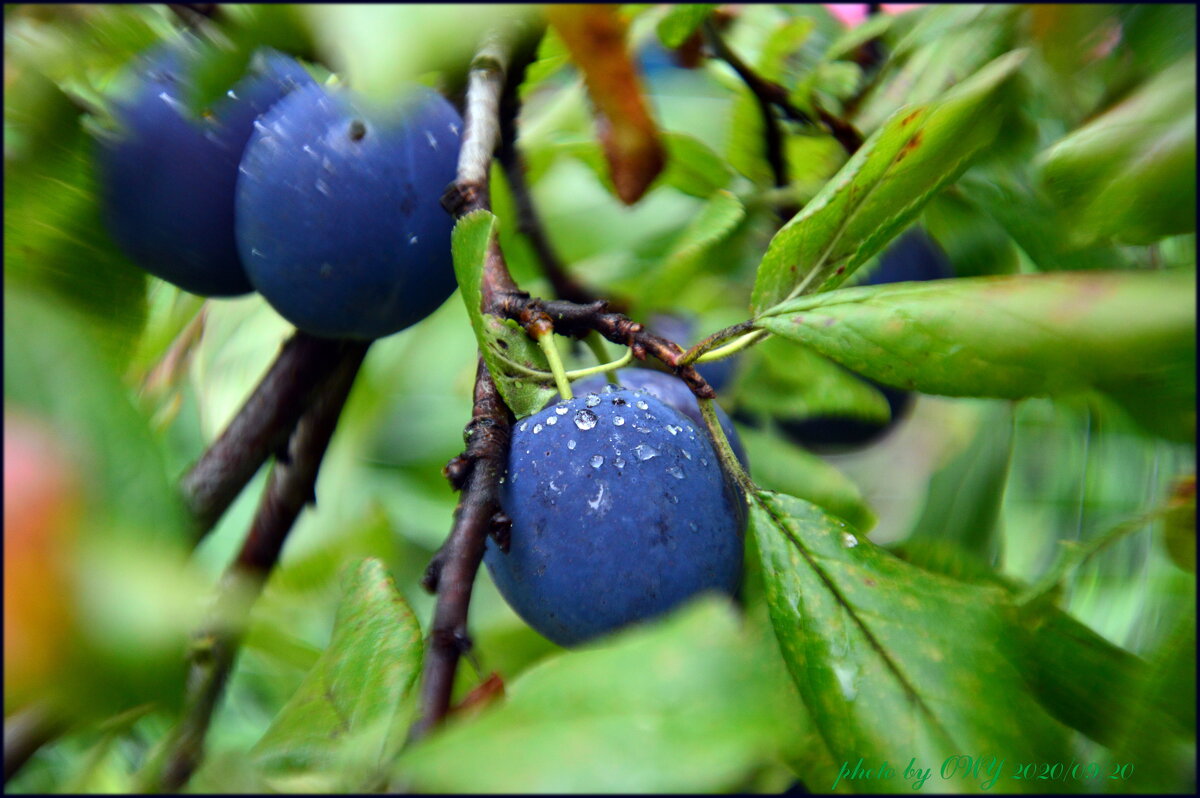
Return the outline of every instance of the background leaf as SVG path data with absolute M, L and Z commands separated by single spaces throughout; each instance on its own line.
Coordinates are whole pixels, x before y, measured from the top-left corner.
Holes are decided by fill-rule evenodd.
M 1114 108 L 1055 144 L 1040 157 L 1040 180 L 1046 191 L 1067 211 L 1067 232 L 1085 242 L 1108 236 L 1127 243 L 1147 243 L 1162 237 L 1195 231 L 1196 189 L 1192 177 L 1196 170 L 1196 62 L 1194 52 L 1160 74 Z
M 594 645 L 547 660 L 508 685 L 506 700 L 467 722 L 454 724 L 406 752 L 397 763 L 396 778 L 406 787 L 423 791 L 536 792 L 668 792 L 736 786 L 755 767 L 793 751 L 804 727 L 804 714 L 773 650 L 775 644 L 758 629 L 742 630 L 726 601 L 712 598 L 697 602 L 660 623 L 625 632 Z
M 422 639 L 419 624 L 381 562 L 368 558 L 350 572 L 329 645 L 297 691 L 281 710 L 252 752 L 267 787 L 277 789 L 302 778 L 309 789 L 327 779 L 326 790 L 349 791 L 368 788 L 372 777 L 401 743 L 406 729 L 402 707 L 414 688 L 421 669 Z
M 663 45 L 669 48 L 677 48 L 689 37 L 710 14 L 717 4 L 675 4 L 668 7 L 667 12 L 658 23 L 656 30 L 659 38 Z

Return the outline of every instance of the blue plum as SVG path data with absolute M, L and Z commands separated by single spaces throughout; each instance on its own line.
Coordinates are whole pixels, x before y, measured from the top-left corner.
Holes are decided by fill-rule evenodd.
M 701 429 L 705 427 L 697 399 L 685 383 L 674 375 L 649 369 L 634 368 L 618 370 L 617 376 L 620 386 L 636 391 L 642 390 L 657 398 L 669 407 L 686 416 Z M 743 446 L 729 417 L 722 408 L 716 406 L 717 417 L 734 453 L 743 466 L 748 468 L 748 460 Z M 597 392 L 602 390 L 606 383 L 605 375 L 595 375 L 578 381 L 572 386 L 575 393 Z
M 236 200 L 237 240 L 251 283 L 283 317 L 301 329 L 318 337 L 372 339 L 388 336 L 421 320 L 448 298 L 456 286 L 450 247 L 453 220 L 439 204 L 442 194 L 455 177 L 462 121 L 455 109 L 435 91 L 413 86 L 399 102 L 387 108 L 371 106 L 348 91 L 313 85 L 293 93 L 261 118 L 243 156 Z
M 876 440 L 895 427 L 912 404 L 913 396 L 911 392 L 867 380 L 883 394 L 891 409 L 891 419 L 886 425 L 848 417 L 824 416 L 797 420 L 785 420 L 780 423 L 781 429 L 794 441 L 814 450 L 842 450 L 868 444 Z M 945 253 L 929 235 L 918 227 L 903 234 L 886 252 L 875 270 L 862 281 L 861 285 L 879 285 L 891 283 L 952 278 L 953 271 Z
M 97 139 L 96 160 L 99 191 L 109 232 L 129 257 L 143 269 L 190 292 L 212 296 L 234 296 L 253 290 L 239 257 L 234 232 L 234 200 L 240 159 L 256 118 L 296 87 L 313 83 L 300 63 L 275 51 L 263 50 L 254 55 L 246 74 L 205 115 L 190 114 L 185 104 L 201 52 L 187 40 L 157 47 L 136 64 L 131 90 L 112 104 L 117 130 L 102 133 Z
M 501 504 L 512 521 L 508 552 L 489 539 L 484 559 L 498 588 L 513 609 L 536 630 L 556 643 L 572 647 L 622 627 L 663 614 L 705 590 L 736 594 L 742 574 L 744 514 L 737 511 L 740 500 L 729 488 L 707 435 L 686 417 L 647 392 L 613 389 L 600 393 L 589 393 L 552 405 L 520 422 L 514 431 L 506 478 L 501 487 Z

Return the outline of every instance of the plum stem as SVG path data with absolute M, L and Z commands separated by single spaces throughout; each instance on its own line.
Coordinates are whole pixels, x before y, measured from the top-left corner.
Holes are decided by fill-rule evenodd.
M 699 399 L 698 402 L 702 416 L 723 468 L 737 483 L 742 490 L 748 495 L 752 495 L 757 488 L 743 468 L 735 455 L 716 414 L 716 406 L 713 399 Z
M 554 332 L 546 331 L 537 337 L 536 341 L 546 357 L 560 395 L 565 400 L 573 399 L 573 394 L 555 339 Z

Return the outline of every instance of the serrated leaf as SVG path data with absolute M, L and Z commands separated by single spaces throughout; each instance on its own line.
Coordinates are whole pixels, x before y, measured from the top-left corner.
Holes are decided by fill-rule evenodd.
M 787 493 L 821 507 L 831 514 L 844 519 L 856 528 L 865 532 L 870 530 L 878 522 L 875 514 L 867 504 L 859 488 L 852 480 L 822 458 L 788 442 L 779 435 L 739 426 L 738 434 L 746 449 L 755 482 L 770 490 Z
M 666 154 L 643 94 L 641 83 L 625 42 L 627 24 L 614 6 L 576 5 L 545 6 L 545 14 L 564 42 L 573 60 L 583 73 L 589 94 L 595 107 L 598 137 L 604 150 L 617 196 L 626 204 L 632 204 L 640 199 L 665 166 Z
M 724 160 L 699 139 L 686 133 L 666 132 L 663 137 L 667 149 L 668 159 L 666 168 L 660 177 L 660 182 L 692 196 L 707 199 L 717 191 L 728 186 L 733 177 L 733 172 Z
M 304 776 L 329 778 L 328 788 L 345 792 L 368 788 L 368 780 L 403 739 L 400 709 L 416 684 L 422 661 L 422 634 L 418 623 L 381 561 L 367 558 L 356 567 L 348 579 L 338 611 L 330 644 L 251 752 L 269 785 L 275 779 L 293 780 Z
M 769 339 L 757 345 L 749 356 L 751 360 L 738 382 L 733 402 L 739 410 L 762 414 L 778 419 L 797 420 L 827 415 L 884 424 L 892 417 L 888 401 L 878 389 L 847 370 L 807 347 L 798 347 L 783 339 Z
M 1081 243 L 1110 238 L 1126 243 L 1147 244 L 1161 237 L 1195 231 L 1196 203 L 1196 62 L 1194 52 L 1154 78 L 1119 105 L 1058 142 L 1038 159 L 1039 177 L 1044 188 L 1065 209 L 1070 223 L 1064 228 Z
M 665 47 L 673 49 L 679 47 L 700 26 L 718 4 L 675 4 L 670 6 L 667 12 L 658 23 L 656 30 L 659 39 Z
M 918 767 L 936 766 L 966 749 L 1015 761 L 1055 761 L 1066 753 L 1063 729 L 1034 702 L 1023 682 L 1014 641 L 1016 630 L 1005 593 L 1000 588 L 966 585 L 914 568 L 857 535 L 851 526 L 794 497 L 762 491 L 751 498 L 751 528 L 758 544 L 766 581 L 768 606 L 787 665 L 835 760 L 902 763 L 915 759 Z M 1034 784 L 1006 780 L 987 784 L 986 776 L 943 781 L 937 786 L 952 791 L 980 791 L 1002 784 L 1004 789 L 1038 789 Z M 896 778 L 856 783 L 855 788 L 896 792 L 913 787 L 896 766 Z
M 794 295 L 834 288 L 911 222 L 936 192 L 961 174 L 974 157 L 993 142 L 1008 114 L 1008 105 L 1000 100 L 1000 92 L 1025 59 L 1025 51 L 1016 50 L 1000 57 L 929 105 L 901 109 L 857 151 L 821 192 L 774 236 L 759 268 L 751 304 L 758 313 Z
M 1010 398 L 1071 393 L 1094 388 L 1107 392 L 1128 405 L 1137 402 L 1190 415 L 1192 430 L 1195 422 L 1195 273 L 1182 271 L 1151 272 L 1084 272 L 968 278 L 846 289 L 792 300 L 756 323 L 762 328 L 805 344 L 844 365 L 882 383 L 933 394 Z
M 768 635 L 757 629 L 746 630 L 726 599 L 704 598 L 664 620 L 543 661 L 506 686 L 507 698 L 465 723 L 453 724 L 405 752 L 397 763 L 396 779 L 410 790 L 440 792 L 670 792 L 731 789 L 758 766 L 794 752 L 807 724 Z
M 487 210 L 477 210 L 461 218 L 454 228 L 451 246 L 456 276 L 481 353 L 504 401 L 519 419 L 541 409 L 556 392 L 548 364 L 543 353 L 518 325 L 507 320 L 482 311 L 482 282 L 484 265 L 497 218 Z M 528 374 L 525 370 L 540 371 L 544 376 L 539 377 Z

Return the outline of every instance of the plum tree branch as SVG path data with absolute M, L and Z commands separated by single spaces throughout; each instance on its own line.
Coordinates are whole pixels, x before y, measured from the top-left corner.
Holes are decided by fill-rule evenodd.
M 185 503 L 196 521 L 195 536 L 197 541 L 207 534 L 270 455 L 286 443 L 299 418 L 312 400 L 314 393 L 353 345 L 342 341 L 317 338 L 297 331 L 284 345 L 272 365 L 235 416 L 202 456 L 180 480 Z
M 778 185 L 786 185 L 786 163 L 778 121 L 770 109 L 772 105 L 789 120 L 806 125 L 816 124 L 811 117 L 792 103 L 787 90 L 779 84 L 764 78 L 743 61 L 726 43 L 710 19 L 704 23 L 704 34 L 715 54 L 735 71 L 755 97 L 763 116 L 768 160 L 771 164 Z M 857 151 L 863 142 L 861 134 L 848 122 L 817 106 L 817 118 L 850 156 Z M 780 182 L 781 174 L 785 182 Z
M 4 785 L 8 783 L 40 748 L 55 738 L 65 729 L 65 725 L 49 708 L 38 705 L 33 705 L 22 708 L 4 719 Z
M 206 734 L 214 711 L 232 668 L 249 613 L 279 558 L 287 536 L 300 513 L 307 504 L 315 504 L 315 485 L 319 468 L 355 378 L 371 343 L 367 342 L 343 342 L 342 351 L 326 380 L 318 384 L 310 407 L 301 416 L 290 439 L 286 457 L 278 457 L 242 547 L 222 579 L 209 623 L 196 639 L 191 654 L 182 719 L 165 746 L 165 762 L 155 779 L 159 788 L 173 792 L 186 784 L 202 759 Z
M 448 538 L 430 562 L 423 580 L 424 587 L 437 596 L 420 686 L 419 715 L 409 733 L 409 740 L 419 740 L 443 721 L 450 710 L 451 695 L 458 663 L 471 646 L 467 625 L 472 588 L 489 534 L 504 548 L 511 523 L 499 503 L 499 482 L 507 464 L 513 416 L 500 395 L 482 358 L 478 359 L 471 418 L 464 432 L 466 450 L 448 463 L 444 472 L 453 487 L 461 492 Z M 442 205 L 457 218 L 490 206 L 489 177 L 493 154 L 507 148 L 514 153 L 516 90 L 536 47 L 520 46 L 519 31 L 506 30 L 490 34 L 472 62 L 467 82 L 463 139 L 455 183 L 443 194 Z M 676 370 L 700 397 L 711 398 L 715 393 L 692 367 L 677 363 L 684 350 L 609 308 L 603 300 L 583 304 L 565 300 L 546 301 L 521 291 L 511 276 L 496 237 L 490 240 L 482 271 L 482 311 L 517 320 L 534 340 L 551 332 L 584 338 L 594 331 L 629 348 L 641 360 L 651 354 Z

